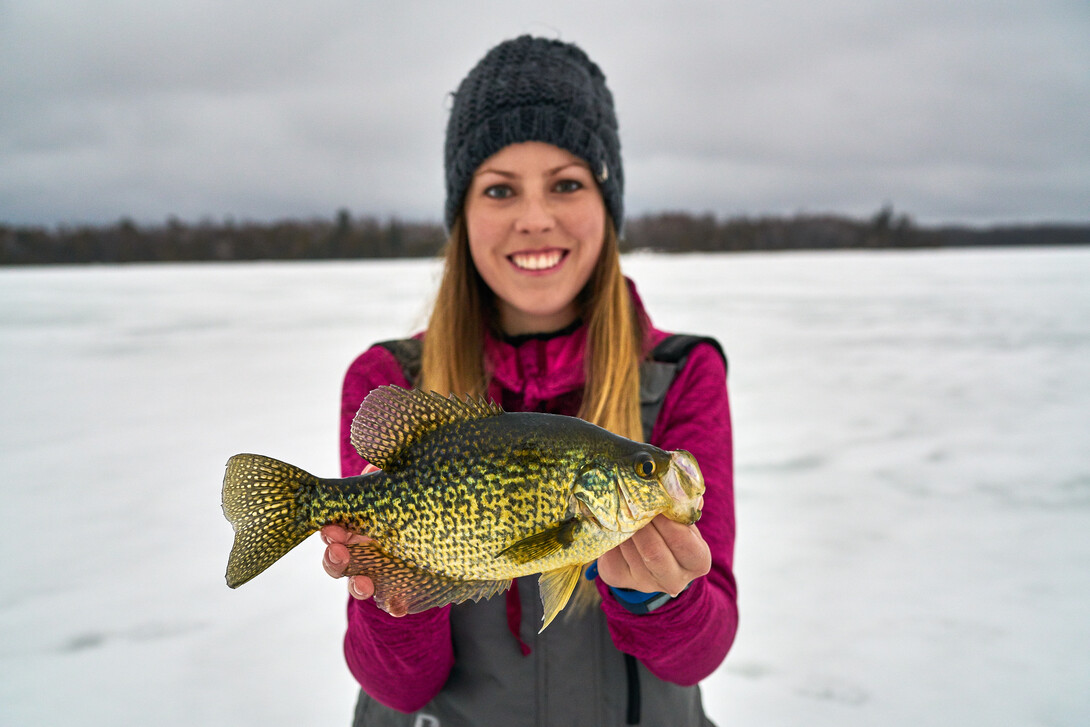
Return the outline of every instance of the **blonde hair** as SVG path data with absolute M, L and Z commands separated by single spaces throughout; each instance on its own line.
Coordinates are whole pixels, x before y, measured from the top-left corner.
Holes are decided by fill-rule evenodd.
M 608 218 L 599 258 L 579 299 L 583 319 L 587 326 L 584 393 L 579 416 L 608 430 L 638 441 L 643 438 L 640 416 L 638 366 L 644 354 L 645 323 L 637 314 L 620 267 L 619 245 L 615 228 Z M 487 394 L 488 374 L 483 356 L 484 327 L 493 302 L 493 295 L 472 263 L 464 221 L 460 215 L 454 222 L 446 245 L 444 270 L 424 339 L 421 369 L 421 388 L 446 393 L 478 395 Z

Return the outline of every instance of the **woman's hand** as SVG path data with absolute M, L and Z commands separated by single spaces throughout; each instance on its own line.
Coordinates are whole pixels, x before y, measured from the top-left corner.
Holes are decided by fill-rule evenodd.
M 370 538 L 352 532 L 338 525 L 327 525 L 321 529 L 320 537 L 327 546 L 323 558 L 323 567 L 330 576 L 336 578 L 344 577 L 344 573 L 350 561 L 350 554 L 347 546 L 370 542 Z M 348 588 L 350 595 L 357 599 L 364 600 L 373 596 L 374 592 L 373 582 L 365 576 L 350 576 L 348 580 Z M 378 467 L 368 464 L 361 474 L 366 474 L 378 471 Z
M 648 525 L 617 547 L 598 558 L 598 574 L 606 584 L 616 588 L 626 588 L 648 593 L 663 592 L 676 596 L 692 581 L 708 573 L 712 567 L 710 549 L 695 525 L 683 525 L 658 514 Z
M 354 533 L 338 525 L 327 525 L 321 529 L 321 538 L 327 545 L 323 558 L 323 566 L 325 570 L 331 577 L 338 578 L 344 577 L 344 572 L 350 562 L 350 556 L 347 546 L 369 542 L 370 538 Z M 374 592 L 373 582 L 365 576 L 350 576 L 348 580 L 348 589 L 351 596 L 362 600 L 372 597 Z

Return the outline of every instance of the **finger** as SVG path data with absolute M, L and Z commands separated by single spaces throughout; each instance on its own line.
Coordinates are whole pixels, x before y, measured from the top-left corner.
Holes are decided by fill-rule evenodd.
M 618 549 L 624 561 L 631 578 L 636 579 L 646 579 L 650 574 L 636 545 L 631 538 L 622 543 Z
M 372 539 L 367 536 L 356 533 L 338 525 L 325 525 L 320 532 L 322 541 L 327 545 L 338 543 L 348 545 L 355 545 L 370 542 Z
M 339 525 L 331 524 L 322 527 L 320 531 L 320 536 L 324 543 L 328 545 L 333 542 L 346 543 L 351 533 L 347 529 Z
M 611 586 L 623 588 L 629 588 L 646 592 L 653 592 L 661 590 L 656 578 L 648 569 L 633 539 L 628 539 L 612 551 L 617 556 L 618 562 L 614 573 L 603 575 L 603 579 Z M 602 570 L 600 565 L 598 574 L 602 575 Z
M 374 593 L 374 589 L 373 582 L 368 578 L 364 576 L 353 576 L 348 578 L 348 588 L 349 592 L 352 597 L 360 600 L 364 600 L 372 597 Z
M 638 553 L 641 564 L 651 576 L 659 582 L 663 582 L 680 571 L 680 567 L 662 534 L 655 526 L 643 528 L 631 538 L 632 545 Z
M 328 575 L 335 578 L 343 577 L 346 568 L 350 561 L 350 555 L 346 546 L 341 543 L 332 543 L 326 549 L 323 556 L 323 566 Z
M 348 538 L 345 542 L 346 545 L 359 545 L 373 541 L 370 537 L 356 533 L 350 533 Z
M 633 580 L 629 563 L 619 545 L 599 557 L 597 561 L 599 575 L 606 584 L 617 587 L 627 587 Z
M 707 573 L 711 566 L 710 549 L 695 525 L 684 525 L 665 518 L 656 518 L 651 524 L 659 534 L 677 564 L 684 572 L 693 574 L 693 577 L 698 577 Z

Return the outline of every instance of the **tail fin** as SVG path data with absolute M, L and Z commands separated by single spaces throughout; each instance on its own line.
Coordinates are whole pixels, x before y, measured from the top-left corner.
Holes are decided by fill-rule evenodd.
M 241 454 L 229 458 L 223 483 L 222 504 L 224 514 L 236 532 L 226 572 L 228 587 L 236 588 L 258 575 L 319 528 L 310 521 L 309 513 L 300 508 L 300 490 L 316 486 L 319 479 L 294 466 L 261 455 Z

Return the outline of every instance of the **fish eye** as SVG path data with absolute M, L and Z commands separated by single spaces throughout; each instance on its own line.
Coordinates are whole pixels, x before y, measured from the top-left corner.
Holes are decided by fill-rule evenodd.
M 638 475 L 643 478 L 649 478 L 654 475 L 656 467 L 654 460 L 650 456 L 645 456 L 637 461 L 635 464 L 635 470 Z

